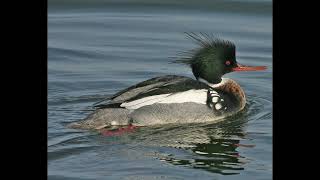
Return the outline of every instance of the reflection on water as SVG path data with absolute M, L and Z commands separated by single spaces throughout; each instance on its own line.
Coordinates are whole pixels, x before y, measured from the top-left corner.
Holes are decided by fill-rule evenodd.
M 237 149 L 240 147 L 250 148 L 255 146 L 251 144 L 241 144 L 240 140 L 246 139 L 244 129 L 248 120 L 248 116 L 254 113 L 246 107 L 244 111 L 223 121 L 216 123 L 188 124 L 180 125 L 171 125 L 148 127 L 140 127 L 137 131 L 118 137 L 103 137 L 105 142 L 109 144 L 113 142 L 120 143 L 128 143 L 132 144 L 131 148 L 138 148 L 142 146 L 153 147 L 161 147 L 174 148 L 183 150 L 184 154 L 159 153 L 158 151 L 152 151 L 150 156 L 161 161 L 177 166 L 183 166 L 191 168 L 200 169 L 219 174 L 228 175 L 239 174 L 241 170 L 244 170 L 244 166 L 249 160 L 241 154 Z M 255 107 L 257 104 L 253 104 Z
M 191 159 L 179 157 L 174 157 L 173 155 L 165 157 L 159 157 L 159 160 L 163 160 L 174 165 L 182 165 L 206 170 L 212 172 L 226 175 L 231 174 L 238 174 L 240 170 L 244 170 L 243 165 L 244 161 L 240 160 L 245 158 L 241 156 L 237 150 L 240 143 L 240 139 L 244 136 L 241 126 L 235 126 L 221 122 L 222 123 L 207 125 L 195 126 L 191 128 L 179 128 L 173 129 L 166 133 L 171 134 L 171 138 L 167 137 L 166 141 L 169 141 L 168 146 L 173 146 L 182 148 L 193 151 Z M 240 121 L 245 121 L 245 118 L 237 119 L 238 123 L 242 123 Z M 229 132 L 233 132 L 233 137 L 228 136 Z M 234 135 L 236 132 L 239 136 L 235 137 Z M 235 119 L 228 119 L 229 122 Z M 161 139 L 161 134 L 158 138 Z

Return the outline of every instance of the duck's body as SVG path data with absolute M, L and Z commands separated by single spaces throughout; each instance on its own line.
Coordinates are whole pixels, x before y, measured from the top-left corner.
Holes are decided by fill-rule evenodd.
M 174 123 L 191 123 L 215 121 L 234 114 L 242 110 L 245 106 L 246 100 L 244 92 L 236 82 L 230 79 L 222 79 L 224 74 L 236 71 L 248 71 L 265 70 L 264 66 L 244 66 L 237 63 L 235 53 L 235 45 L 231 42 L 213 38 L 203 34 L 199 35 L 193 33 L 188 35 L 200 44 L 200 48 L 194 50 L 187 56 L 177 61 L 177 62 L 189 65 L 196 79 L 180 76 L 171 75 L 153 78 L 130 87 L 116 94 L 97 106 L 97 110 L 90 115 L 85 120 L 76 123 L 72 123 L 69 127 L 86 129 L 99 129 L 110 126 L 124 126 L 128 125 L 141 126 Z
M 174 123 L 190 123 L 216 121 L 241 111 L 244 107 L 246 101 L 244 93 L 240 86 L 234 81 L 230 79 L 224 79 L 218 84 L 213 85 L 182 76 L 168 75 L 150 79 L 128 88 L 108 98 L 107 101 L 96 106 L 98 109 L 90 115 L 83 121 L 71 124 L 71 127 L 85 129 L 98 129 L 110 126 L 122 126 L 131 124 L 137 126 L 143 126 L 163 124 Z

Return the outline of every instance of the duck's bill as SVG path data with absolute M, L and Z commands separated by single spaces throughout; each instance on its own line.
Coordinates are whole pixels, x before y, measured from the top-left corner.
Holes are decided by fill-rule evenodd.
M 234 71 L 260 71 L 265 70 L 268 68 L 265 66 L 247 66 L 239 64 L 237 64 L 237 67 L 231 69 Z

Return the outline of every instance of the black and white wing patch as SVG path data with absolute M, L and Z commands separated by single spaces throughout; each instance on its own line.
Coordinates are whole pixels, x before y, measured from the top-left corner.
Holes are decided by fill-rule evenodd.
M 212 89 L 209 89 L 207 92 L 207 103 L 208 107 L 212 109 L 215 114 L 220 115 L 225 112 L 227 111 L 228 107 L 227 108 L 226 103 L 224 99 L 224 98 L 219 95 L 218 92 Z
M 176 93 L 172 93 L 164 94 L 149 96 L 139 99 L 122 103 L 120 106 L 124 108 L 132 110 L 137 109 L 144 106 L 151 105 L 156 103 L 163 104 L 179 104 L 191 102 L 193 103 L 206 105 L 206 99 L 207 101 L 206 89 L 194 89 L 190 90 Z
M 127 103 L 135 101 L 140 103 L 139 99 L 148 100 L 155 98 L 154 101 L 163 95 L 171 94 L 169 95 L 177 94 L 190 90 L 194 90 L 207 89 L 208 85 L 188 77 L 171 75 L 166 75 L 168 76 L 163 76 L 150 79 L 137 84 L 119 92 L 105 100 L 99 102 L 94 104 L 94 108 L 95 107 L 99 109 L 108 108 L 122 108 L 121 104 Z M 204 94 L 206 97 L 206 92 Z

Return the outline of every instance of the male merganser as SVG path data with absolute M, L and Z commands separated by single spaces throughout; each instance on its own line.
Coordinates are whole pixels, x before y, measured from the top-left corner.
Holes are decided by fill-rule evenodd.
M 185 33 L 199 45 L 198 49 L 194 49 L 186 56 L 174 62 L 186 64 L 191 67 L 194 76 L 196 80 L 188 77 L 173 75 L 169 75 L 153 78 L 142 82 L 121 91 L 110 97 L 105 101 L 95 106 L 97 109 L 85 119 L 82 121 L 73 123 L 68 127 L 84 129 L 101 129 L 107 127 L 111 127 L 128 126 L 130 128 L 137 126 L 143 126 L 174 123 L 194 123 L 201 122 L 216 121 L 239 112 L 245 107 L 246 101 L 245 94 L 241 87 L 234 80 L 227 78 L 221 78 L 224 74 L 237 71 L 250 71 L 265 70 L 266 66 L 247 66 L 241 65 L 236 61 L 235 46 L 232 42 L 209 36 L 206 34 Z

